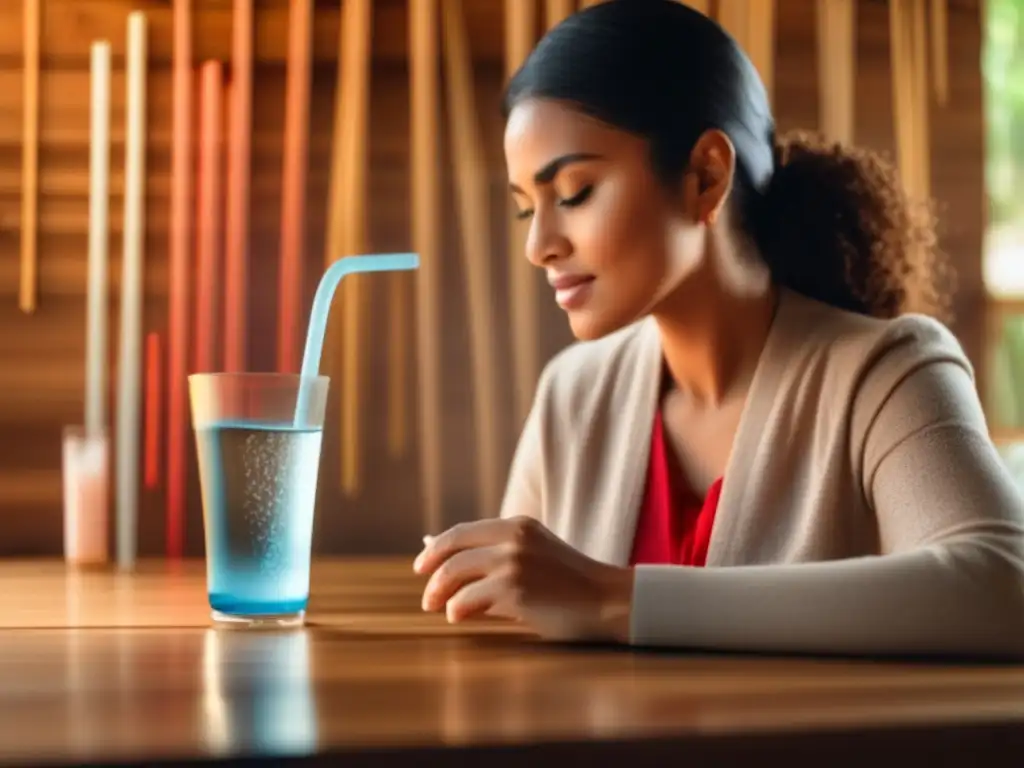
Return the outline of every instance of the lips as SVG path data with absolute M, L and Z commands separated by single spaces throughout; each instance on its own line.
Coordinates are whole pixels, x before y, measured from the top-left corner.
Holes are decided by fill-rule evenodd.
M 593 276 L 585 275 L 567 275 L 553 276 L 549 281 L 551 285 L 556 291 L 569 289 L 593 280 Z
M 556 302 L 565 310 L 577 308 L 583 305 L 589 297 L 595 277 L 588 275 L 561 275 L 549 278 L 549 282 L 554 289 Z

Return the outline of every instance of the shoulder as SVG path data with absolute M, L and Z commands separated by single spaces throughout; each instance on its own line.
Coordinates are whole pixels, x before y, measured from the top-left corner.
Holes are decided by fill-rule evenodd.
M 974 386 L 974 371 L 959 341 L 949 328 L 934 318 L 916 314 L 908 314 L 889 320 L 879 321 L 871 330 L 849 335 L 855 342 L 845 349 L 840 346 L 840 355 L 848 349 L 847 358 L 841 361 L 856 377 L 857 400 L 862 405 L 873 411 L 881 407 L 894 391 L 906 382 L 926 383 L 954 367 Z
M 892 387 L 901 379 L 923 365 L 946 362 L 963 368 L 973 380 L 974 372 L 959 340 L 947 326 L 934 318 L 920 314 L 909 313 L 890 319 L 874 318 L 838 309 L 801 296 L 793 300 L 795 305 L 788 318 L 789 334 L 798 334 L 805 340 L 804 345 L 812 356 L 821 358 L 838 373 L 857 380 L 871 389 Z
M 847 398 L 855 433 L 862 432 L 897 391 L 914 390 L 917 396 L 934 400 L 941 390 L 948 391 L 952 381 L 960 399 L 966 394 L 972 401 L 976 400 L 974 371 L 958 339 L 947 326 L 932 317 L 911 313 L 888 319 L 873 318 L 841 310 L 801 297 L 789 320 L 789 334 L 798 333 L 803 337 L 802 375 L 814 370 L 819 372 L 824 394 L 831 392 L 831 398 L 841 394 Z

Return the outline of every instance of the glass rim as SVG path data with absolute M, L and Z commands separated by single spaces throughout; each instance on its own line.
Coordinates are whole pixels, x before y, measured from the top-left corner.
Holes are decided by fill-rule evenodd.
M 110 436 L 110 430 L 105 426 L 101 427 L 99 433 L 91 434 L 85 424 L 64 424 L 62 427 L 62 436 L 64 439 L 95 440 L 109 440 Z
M 193 373 L 186 376 L 189 381 L 194 381 L 218 379 L 246 379 L 254 381 L 262 381 L 271 382 L 276 381 L 330 383 L 330 377 L 325 375 L 305 376 L 300 373 L 288 372 L 244 371 L 229 372 L 209 372 Z

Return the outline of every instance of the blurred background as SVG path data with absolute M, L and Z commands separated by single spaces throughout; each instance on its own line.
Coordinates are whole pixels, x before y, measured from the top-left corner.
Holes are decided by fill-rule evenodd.
M 139 494 L 139 551 L 144 557 L 166 552 L 168 413 L 168 354 L 175 61 L 191 71 L 189 275 L 188 369 L 296 370 L 313 291 L 325 265 L 344 253 L 417 250 L 425 262 L 419 273 L 367 276 L 338 292 L 323 370 L 332 377 L 314 542 L 317 553 L 374 554 L 416 551 L 424 531 L 493 513 L 539 367 L 571 339 L 566 323 L 536 274 L 524 269 L 506 191 L 498 97 L 508 72 L 550 24 L 576 5 L 556 0 L 193 0 L 38 0 L 35 47 L 26 2 L 0 2 L 0 353 L 0 556 L 61 555 L 61 439 L 65 426 L 82 423 L 85 383 L 90 166 L 90 45 L 104 39 L 111 45 L 108 276 L 108 403 L 115 405 L 121 301 L 126 101 L 126 17 L 135 9 L 147 16 L 146 106 L 142 331 L 145 336 Z M 715 0 L 693 4 L 722 21 L 746 47 L 768 83 L 780 130 L 805 127 L 880 150 L 898 163 L 907 188 L 938 200 L 942 243 L 959 273 L 953 328 L 975 364 L 991 428 L 1010 465 L 1024 478 L 1024 456 L 1015 454 L 1015 440 L 1024 444 L 1024 0 Z M 192 435 L 185 440 L 184 554 L 203 554 L 202 525 Z M 244 295 L 231 282 L 229 264 L 244 266 Z M 192 14 L 175 39 L 175 16 L 186 5 Z M 37 149 L 36 173 L 25 169 L 30 144 Z M 245 327 L 230 331 L 233 310 L 244 313 Z M 230 164 L 246 157 L 249 181 Z M 37 106 L 36 130 L 25 112 Z

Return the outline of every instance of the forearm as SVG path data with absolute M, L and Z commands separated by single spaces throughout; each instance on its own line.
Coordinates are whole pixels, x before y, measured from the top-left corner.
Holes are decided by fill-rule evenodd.
M 871 655 L 908 654 L 1024 655 L 1024 599 L 1019 565 L 978 541 L 965 541 L 894 555 L 809 564 L 706 568 L 646 566 L 636 568 L 629 638 L 633 645 L 701 648 L 718 650 Z

